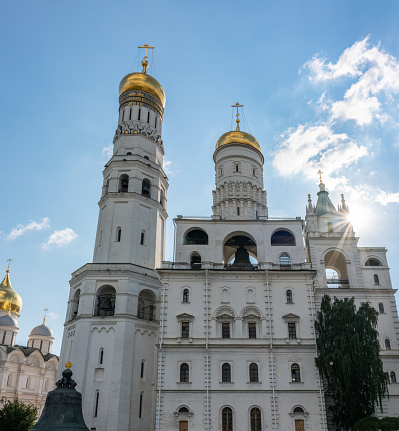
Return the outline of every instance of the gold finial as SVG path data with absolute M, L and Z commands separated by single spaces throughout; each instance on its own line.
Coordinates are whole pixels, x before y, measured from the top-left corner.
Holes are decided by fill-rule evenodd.
M 233 109 L 235 107 L 237 110 L 236 117 L 237 117 L 236 121 L 237 125 L 236 127 L 236 131 L 240 131 L 239 124 L 240 122 L 239 117 L 240 113 L 239 115 L 239 109 L 237 108 L 242 107 L 244 106 L 242 104 L 241 106 L 238 102 L 234 105 L 232 105 Z
M 43 326 L 45 323 L 46 315 L 48 310 L 46 307 L 43 311 L 45 312 L 43 320 Z
M 319 175 L 320 179 L 320 185 L 322 182 L 322 175 L 324 173 L 320 170 L 316 173 Z
M 13 259 L 10 258 L 6 261 L 8 261 L 8 267 L 6 271 L 7 272 L 9 272 L 10 264 Z
M 147 73 L 146 70 L 148 66 L 148 64 L 147 57 L 148 59 L 147 53 L 147 49 L 155 49 L 155 47 L 151 47 L 147 44 L 142 45 L 144 46 L 138 46 L 138 48 L 144 48 L 145 50 L 145 55 L 143 59 L 142 64 L 143 68 L 142 73 Z
M 69 369 L 72 367 L 72 362 L 71 364 L 69 360 L 65 365 L 66 368 Z

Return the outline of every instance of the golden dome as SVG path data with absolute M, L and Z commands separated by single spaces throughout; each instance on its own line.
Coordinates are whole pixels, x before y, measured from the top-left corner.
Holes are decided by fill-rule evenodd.
M 20 296 L 12 287 L 10 280 L 9 274 L 9 270 L 7 270 L 6 275 L 0 286 L 0 310 L 5 311 L 11 311 L 19 314 L 22 307 L 22 300 Z
M 121 81 L 119 87 L 119 95 L 127 91 L 137 90 L 146 92 L 150 94 L 156 98 L 160 101 L 163 107 L 165 106 L 166 96 L 165 98 L 165 93 L 160 83 L 154 78 L 146 73 L 137 72 L 126 75 Z
M 242 144 L 248 145 L 256 149 L 261 153 L 261 148 L 258 142 L 251 134 L 238 130 L 234 131 L 230 131 L 222 135 L 218 140 L 216 144 L 216 149 L 217 149 L 224 145 L 237 143 Z

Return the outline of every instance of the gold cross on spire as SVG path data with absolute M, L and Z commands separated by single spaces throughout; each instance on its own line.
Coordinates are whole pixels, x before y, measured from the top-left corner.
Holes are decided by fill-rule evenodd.
M 322 176 L 323 172 L 320 170 L 316 173 L 319 175 L 320 179 L 320 183 L 322 183 Z
M 145 55 L 143 59 L 142 64 L 143 68 L 142 73 L 146 73 L 146 70 L 148 66 L 148 64 L 147 57 L 148 59 L 147 53 L 147 49 L 155 49 L 155 47 L 153 47 L 149 46 L 147 43 L 142 46 L 138 46 L 138 48 L 144 48 L 145 50 Z
M 10 258 L 6 261 L 8 261 L 8 265 L 7 272 L 9 272 L 10 264 L 13 259 Z
M 239 115 L 239 107 L 243 107 L 243 105 L 241 105 L 237 102 L 236 104 L 232 105 L 233 109 L 235 107 L 237 109 L 236 118 L 237 116 L 236 122 L 237 124 L 236 131 L 239 131 L 240 130 L 239 125 L 240 122 L 239 117 L 240 113 Z
M 48 310 L 46 307 L 43 311 L 45 312 L 43 320 L 43 326 L 45 323 L 46 315 Z

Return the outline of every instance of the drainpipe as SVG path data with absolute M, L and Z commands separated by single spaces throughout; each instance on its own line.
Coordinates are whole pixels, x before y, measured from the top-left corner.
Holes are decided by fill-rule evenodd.
M 206 415 L 207 431 L 211 430 L 210 429 L 209 406 L 209 353 L 208 349 L 209 339 L 209 313 L 208 292 L 208 269 L 205 270 L 206 281 L 205 279 L 205 286 L 206 290 L 205 295 L 206 327 L 206 335 L 205 333 L 206 342 L 205 346 L 206 350 Z
M 174 229 L 174 233 L 173 250 L 173 257 L 172 268 L 176 267 L 175 266 L 174 264 L 176 260 L 175 252 L 176 248 L 176 223 L 174 218 L 173 220 Z
M 166 288 L 159 274 L 155 270 L 155 273 L 159 280 L 162 285 L 162 304 L 160 334 L 159 354 L 158 357 L 158 397 L 157 418 L 157 422 L 156 427 L 157 431 L 160 431 L 160 426 L 161 404 L 161 395 L 162 373 L 162 367 L 163 353 L 162 349 L 163 345 L 164 325 L 165 305 L 165 297 L 166 291 L 165 293 Z
M 316 339 L 315 323 L 314 306 L 313 300 L 314 288 L 314 282 L 318 275 L 317 273 L 316 275 L 309 286 L 309 294 L 311 303 L 312 319 L 313 326 L 314 330 L 314 338 L 315 344 L 316 356 L 318 355 Z M 326 424 L 323 397 L 321 385 L 321 380 L 319 371 L 318 367 L 316 367 L 319 386 L 320 401 L 321 403 L 322 413 L 323 431 L 326 431 Z
M 275 431 L 278 431 L 277 422 L 276 406 L 275 389 L 274 363 L 273 348 L 272 326 L 271 317 L 271 307 L 270 298 L 269 277 L 268 270 L 265 271 L 265 272 L 268 302 L 268 309 L 269 329 L 270 347 L 271 357 L 271 361 L 272 383 L 272 394 L 273 402 L 274 418 L 275 428 L 274 426 Z

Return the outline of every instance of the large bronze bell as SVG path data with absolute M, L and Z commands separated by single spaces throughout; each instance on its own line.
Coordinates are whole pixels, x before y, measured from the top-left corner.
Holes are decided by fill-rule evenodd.
M 104 300 L 99 308 L 104 311 L 109 311 L 113 310 L 113 308 L 111 300 L 108 298 L 104 299 Z
M 239 246 L 237 250 L 236 249 L 234 264 L 233 262 L 232 267 L 242 268 L 247 267 L 251 267 L 252 265 L 249 258 L 249 254 L 245 247 L 241 246 Z

